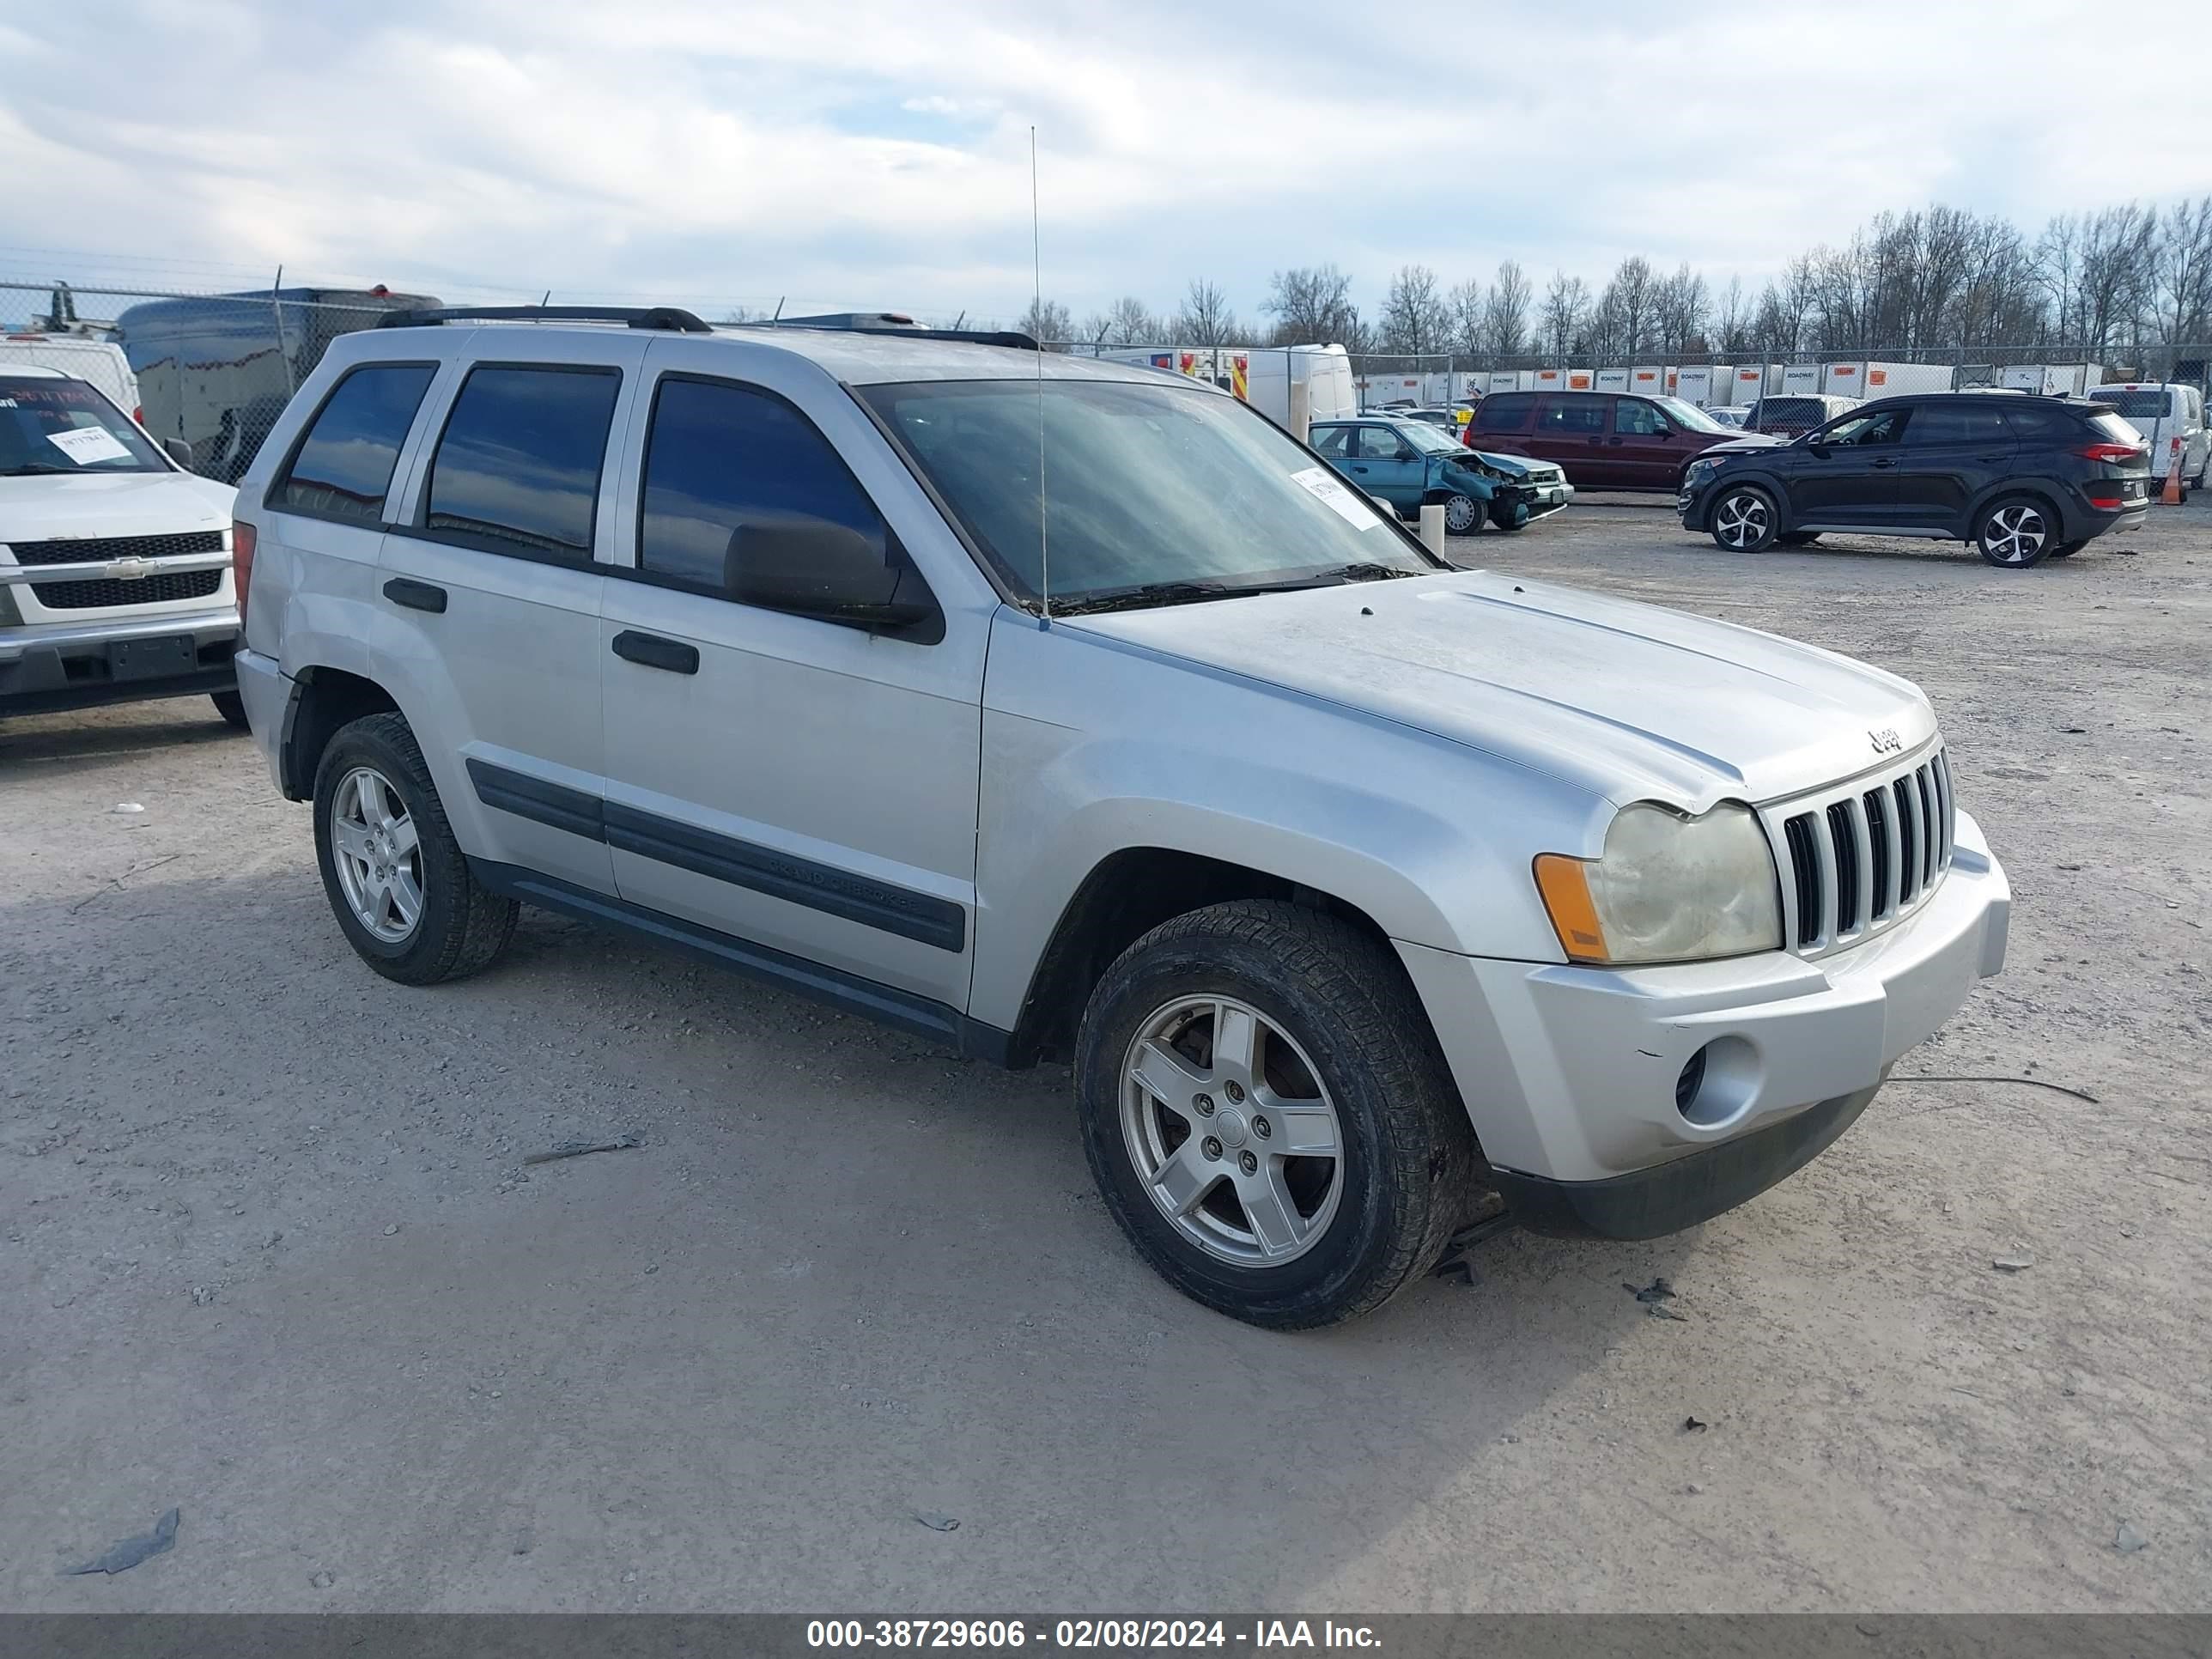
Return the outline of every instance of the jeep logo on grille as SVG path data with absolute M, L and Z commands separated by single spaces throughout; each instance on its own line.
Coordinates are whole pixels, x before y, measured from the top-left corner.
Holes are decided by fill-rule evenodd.
M 1894 728 L 1881 728 L 1869 731 L 1869 735 L 1874 749 L 1877 754 L 1893 753 L 1900 750 L 1903 745 L 1901 738 Z

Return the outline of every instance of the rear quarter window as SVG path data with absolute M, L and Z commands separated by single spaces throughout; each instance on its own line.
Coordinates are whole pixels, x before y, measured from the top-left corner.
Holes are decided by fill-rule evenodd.
M 264 497 L 269 508 L 366 524 L 382 523 L 395 464 L 436 368 L 432 364 L 365 365 L 347 372 L 318 411 L 289 465 Z
M 2110 441 L 2132 444 L 2141 446 L 2145 441 L 2142 434 L 2133 424 L 2117 414 L 2100 413 L 2090 417 L 2087 424 L 2093 433 Z

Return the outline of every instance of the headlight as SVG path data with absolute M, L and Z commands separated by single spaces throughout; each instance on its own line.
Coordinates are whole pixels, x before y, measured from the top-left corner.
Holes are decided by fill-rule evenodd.
M 1739 804 L 1723 804 L 1693 819 L 1654 803 L 1638 803 L 1620 811 L 1608 828 L 1601 856 L 1593 860 L 1544 854 L 1534 860 L 1534 876 L 1549 917 L 1571 961 L 1617 964 L 1682 961 L 1731 956 L 1781 948 L 1782 929 L 1778 876 L 1772 853 L 1753 811 Z
M 1685 482 L 1686 486 L 1694 487 L 1705 482 L 1717 471 L 1722 463 L 1719 459 L 1699 459 L 1692 461 L 1686 471 Z

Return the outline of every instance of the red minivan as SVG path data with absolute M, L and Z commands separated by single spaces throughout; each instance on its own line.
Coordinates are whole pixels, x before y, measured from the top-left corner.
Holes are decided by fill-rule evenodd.
M 1557 463 L 1577 489 L 1678 490 L 1689 462 L 1715 444 L 1756 441 L 1755 436 L 1723 427 L 1695 406 L 1677 398 L 1593 392 L 1495 392 L 1480 403 L 1464 438 L 1469 447 Z

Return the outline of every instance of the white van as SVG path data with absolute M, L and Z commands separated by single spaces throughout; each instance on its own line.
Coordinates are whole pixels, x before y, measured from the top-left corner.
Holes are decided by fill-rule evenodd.
M 143 402 L 138 381 L 120 344 L 75 334 L 18 332 L 0 336 L 0 372 L 27 364 L 51 370 L 94 386 L 143 426 Z
M 2113 411 L 2136 427 L 2148 442 L 2153 495 L 2162 490 L 2176 439 L 2180 441 L 2183 460 L 2182 475 L 2185 489 L 2202 489 L 2205 485 L 2209 464 L 2212 464 L 2212 443 L 2208 443 L 2203 394 L 2195 386 L 2174 383 L 2122 383 L 2093 387 L 2087 394 L 2090 399 L 2112 406 Z

